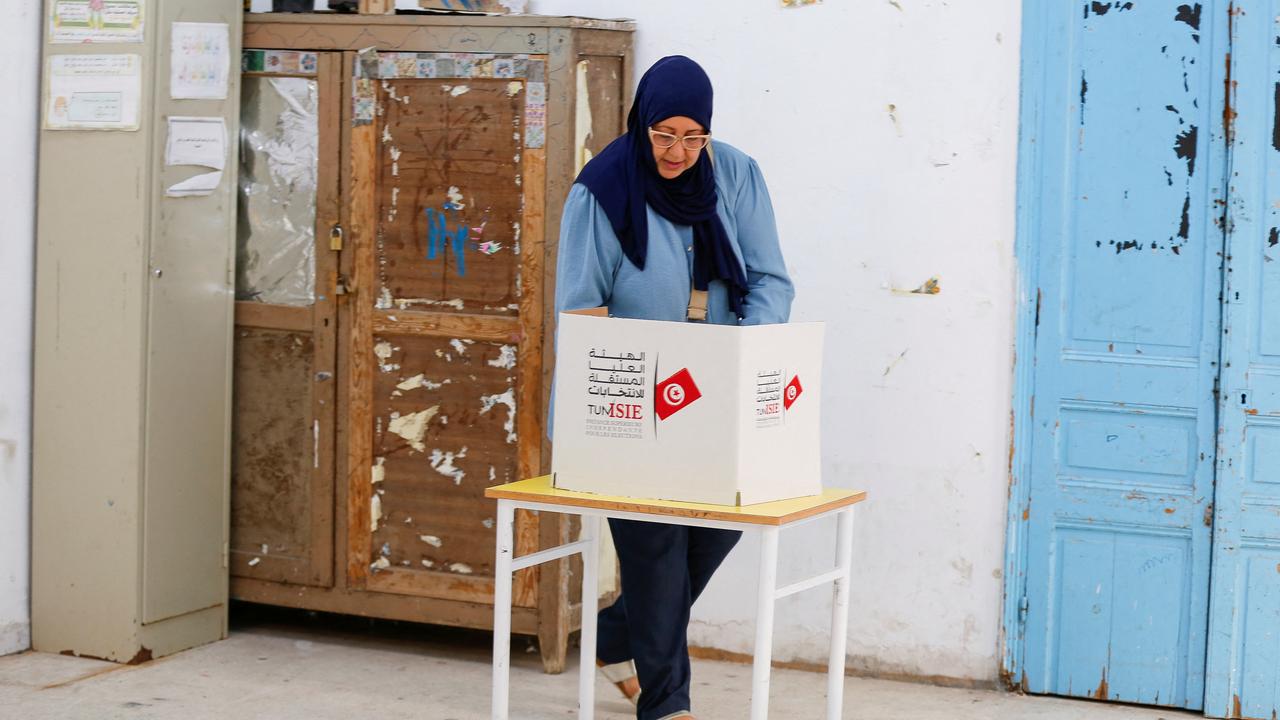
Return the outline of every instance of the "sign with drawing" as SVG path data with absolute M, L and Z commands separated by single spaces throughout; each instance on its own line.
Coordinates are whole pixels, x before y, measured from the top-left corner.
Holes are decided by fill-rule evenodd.
M 137 130 L 139 126 L 139 107 L 141 91 L 141 56 L 134 54 L 78 55 L 55 55 L 49 58 L 47 102 L 45 107 L 44 128 L 58 129 Z
M 143 43 L 145 34 L 144 15 L 144 0 L 55 0 L 49 4 L 48 25 L 49 42 L 55 44 L 108 43 Z

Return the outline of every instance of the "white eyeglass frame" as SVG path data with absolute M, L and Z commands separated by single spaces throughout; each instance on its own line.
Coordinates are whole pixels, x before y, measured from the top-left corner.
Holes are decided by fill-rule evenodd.
M 712 136 L 710 133 L 706 134 L 680 136 L 656 130 L 651 127 L 648 130 L 650 141 L 656 147 L 662 149 L 667 149 L 674 146 L 678 140 L 686 150 L 693 151 L 697 151 L 708 147 Z M 702 143 L 695 147 L 690 147 L 688 140 L 695 140 Z M 665 145 L 658 142 L 657 138 L 670 138 L 670 141 Z

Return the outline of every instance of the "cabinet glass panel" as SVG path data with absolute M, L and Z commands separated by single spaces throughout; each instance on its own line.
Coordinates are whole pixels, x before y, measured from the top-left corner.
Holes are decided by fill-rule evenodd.
M 243 76 L 242 99 L 236 299 L 280 305 L 307 306 L 315 302 L 315 237 L 318 160 L 317 81 L 311 78 L 254 76 Z

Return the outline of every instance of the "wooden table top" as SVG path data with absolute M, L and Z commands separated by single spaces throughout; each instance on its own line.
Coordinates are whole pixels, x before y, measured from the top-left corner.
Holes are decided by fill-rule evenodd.
M 614 496 L 564 490 L 553 487 L 552 476 L 547 475 L 487 488 L 484 493 L 487 498 L 514 500 L 580 508 L 588 508 L 664 516 L 779 526 L 864 501 L 867 495 L 865 491 L 836 488 L 826 488 L 821 494 L 777 501 L 741 506 L 696 503 Z

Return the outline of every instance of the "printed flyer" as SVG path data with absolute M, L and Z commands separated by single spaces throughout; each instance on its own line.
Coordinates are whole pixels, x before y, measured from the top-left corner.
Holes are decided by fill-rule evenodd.
M 144 0 L 53 0 L 49 5 L 49 41 L 56 44 L 105 43 L 144 43 Z

